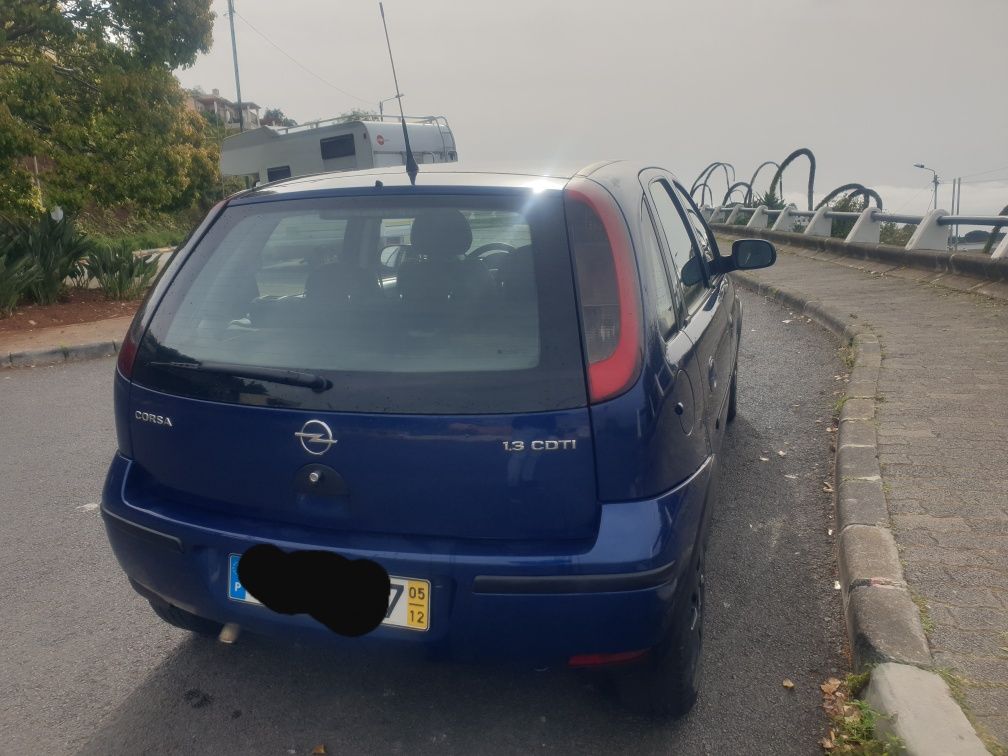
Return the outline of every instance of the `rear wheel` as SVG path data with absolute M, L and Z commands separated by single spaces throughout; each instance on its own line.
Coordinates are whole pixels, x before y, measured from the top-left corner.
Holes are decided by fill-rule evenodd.
M 167 603 L 150 599 L 148 600 L 154 612 L 164 621 L 174 626 L 197 634 L 216 637 L 222 629 L 222 624 L 198 616 Z
M 729 391 L 729 399 L 726 420 L 729 422 L 735 418 L 737 411 L 737 367 L 735 373 L 733 373 Z
M 621 700 L 631 710 L 640 713 L 664 716 L 681 717 L 688 713 L 694 704 L 698 693 L 701 670 L 702 636 L 704 601 L 704 559 L 702 550 L 695 567 L 685 585 L 676 609 L 678 616 L 665 639 L 639 663 L 618 672 L 616 679 Z

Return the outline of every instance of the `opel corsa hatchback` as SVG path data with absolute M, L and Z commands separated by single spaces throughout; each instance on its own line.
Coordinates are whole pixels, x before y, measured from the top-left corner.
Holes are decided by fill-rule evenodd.
M 396 170 L 316 175 L 261 186 L 218 204 L 171 260 L 134 319 L 119 355 L 114 385 L 118 447 L 104 486 L 102 509 L 111 545 L 131 583 L 163 620 L 195 632 L 218 633 L 226 622 L 263 634 L 338 638 L 307 604 L 337 619 L 355 612 L 355 586 L 317 561 L 278 571 L 271 590 L 293 598 L 277 612 L 241 580 L 243 554 L 268 545 L 283 557 L 323 552 L 379 565 L 384 584 L 375 630 L 343 643 L 411 644 L 458 657 L 516 657 L 530 662 L 611 668 L 627 701 L 639 708 L 680 715 L 691 707 L 697 692 L 704 600 L 704 554 L 725 424 L 734 415 L 741 308 L 728 271 L 772 265 L 776 254 L 765 240 L 742 240 L 725 256 L 687 191 L 665 170 L 616 161 L 560 177 L 425 170 L 414 187 Z

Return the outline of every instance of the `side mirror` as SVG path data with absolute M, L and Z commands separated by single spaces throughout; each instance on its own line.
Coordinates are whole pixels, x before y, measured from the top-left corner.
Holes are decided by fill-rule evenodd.
M 776 251 L 773 244 L 763 239 L 739 239 L 732 244 L 732 269 L 743 270 L 765 268 L 774 264 L 776 260 Z
M 680 279 L 685 287 L 690 287 L 703 281 L 703 272 L 699 256 L 693 255 L 689 260 L 682 268 L 680 275 Z

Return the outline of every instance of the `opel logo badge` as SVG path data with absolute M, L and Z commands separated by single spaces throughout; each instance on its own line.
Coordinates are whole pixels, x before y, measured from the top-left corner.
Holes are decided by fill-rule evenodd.
M 337 443 L 329 426 L 323 421 L 313 419 L 308 421 L 303 425 L 302 429 L 294 434 L 299 440 L 305 451 L 314 455 L 321 455 L 328 451 L 330 447 Z

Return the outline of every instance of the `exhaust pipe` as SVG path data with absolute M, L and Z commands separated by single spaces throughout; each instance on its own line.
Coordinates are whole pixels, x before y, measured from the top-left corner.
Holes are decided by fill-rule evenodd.
M 236 623 L 226 623 L 222 628 L 218 637 L 219 642 L 230 645 L 236 642 L 241 633 L 241 627 Z

